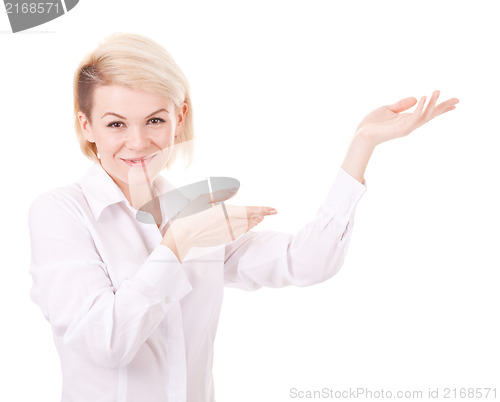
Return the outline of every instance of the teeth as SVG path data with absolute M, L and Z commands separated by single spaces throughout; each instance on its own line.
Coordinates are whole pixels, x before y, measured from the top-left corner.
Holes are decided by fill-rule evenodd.
M 145 161 L 151 159 L 151 157 L 146 157 L 141 159 L 135 160 L 130 160 L 132 159 L 126 160 L 124 160 L 130 163 L 132 163 L 137 164 Z

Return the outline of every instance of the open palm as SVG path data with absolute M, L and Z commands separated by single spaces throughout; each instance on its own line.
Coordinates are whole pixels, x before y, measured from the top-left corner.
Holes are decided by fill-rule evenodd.
M 439 91 L 434 91 L 426 108 L 424 109 L 426 97 L 422 97 L 413 113 L 400 113 L 411 108 L 417 103 L 417 99 L 413 97 L 409 97 L 401 100 L 391 105 L 383 106 L 371 112 L 362 120 L 357 129 L 374 147 L 382 142 L 407 135 L 414 130 L 427 122 L 440 115 L 451 110 L 456 109 L 454 105 L 458 103 L 458 99 L 453 98 L 436 105 L 437 98 L 439 97 Z

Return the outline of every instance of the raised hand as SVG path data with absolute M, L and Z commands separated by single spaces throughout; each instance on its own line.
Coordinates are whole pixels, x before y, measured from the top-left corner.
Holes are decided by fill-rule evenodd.
M 371 112 L 362 120 L 357 129 L 357 133 L 363 137 L 365 141 L 374 147 L 383 142 L 396 138 L 406 136 L 414 130 L 436 117 L 451 110 L 455 109 L 455 105 L 459 102 L 457 98 L 452 98 L 436 105 L 440 92 L 434 91 L 425 109 L 426 96 L 422 97 L 413 113 L 401 113 L 413 107 L 417 103 L 417 99 L 413 97 L 409 97 L 401 100 L 393 104 L 380 107 Z
M 413 107 L 417 103 L 417 99 L 413 97 L 405 98 L 393 104 L 380 107 L 367 115 L 361 122 L 357 128 L 354 136 L 345 157 L 342 167 L 349 174 L 362 183 L 364 183 L 364 174 L 369 160 L 375 147 L 379 144 L 383 142 L 408 135 L 409 133 L 436 117 L 451 110 L 455 109 L 455 105 L 459 102 L 457 98 L 451 98 L 439 104 L 436 104 L 439 95 L 439 91 L 434 91 L 426 108 L 424 109 L 426 97 L 421 98 L 413 113 L 401 113 Z

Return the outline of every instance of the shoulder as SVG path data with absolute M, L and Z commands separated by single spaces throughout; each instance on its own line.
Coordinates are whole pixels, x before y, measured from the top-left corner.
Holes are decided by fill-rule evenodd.
M 87 201 L 83 193 L 81 186 L 77 183 L 74 183 L 63 186 L 54 188 L 36 197 L 31 203 L 29 209 L 29 217 L 30 221 L 44 217 L 58 217 L 62 219 L 72 216 L 76 219 L 82 218 L 88 207 Z

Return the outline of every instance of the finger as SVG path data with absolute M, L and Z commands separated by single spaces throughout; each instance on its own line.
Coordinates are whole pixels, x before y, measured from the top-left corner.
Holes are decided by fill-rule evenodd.
M 417 99 L 413 97 L 409 97 L 401 100 L 391 105 L 386 106 L 393 112 L 398 113 L 399 113 L 408 109 L 412 107 L 417 103 Z
M 248 220 L 248 229 L 246 230 L 250 230 L 256 226 L 264 220 L 264 217 L 262 217 L 258 219 L 254 219 Z
M 419 122 L 420 121 L 422 117 L 422 113 L 424 105 L 426 101 L 426 96 L 423 96 L 420 100 L 414 112 L 413 113 L 413 122 L 414 124 Z
M 434 91 L 428 104 L 423 114 L 423 116 L 424 120 L 431 119 L 433 116 L 434 108 L 437 100 L 441 91 L 437 90 L 435 91 Z
M 247 214 L 248 218 L 258 217 L 262 217 L 268 215 L 276 214 L 277 212 L 274 208 L 270 207 L 266 207 L 260 206 L 262 207 L 247 207 Z
M 450 106 L 449 108 L 445 109 L 445 110 L 440 112 L 439 115 L 443 114 L 452 110 L 456 109 L 456 107 L 454 106 Z M 438 115 L 434 116 L 435 117 Z
M 435 117 L 445 112 L 451 110 L 450 107 L 454 106 L 460 102 L 457 98 L 452 98 L 450 99 L 445 101 L 437 105 L 434 111 L 434 115 L 431 117 Z
M 255 211 L 256 208 L 261 208 L 259 207 L 245 207 L 247 212 L 245 220 L 248 226 L 248 230 L 252 227 L 253 227 L 258 223 L 264 219 L 265 215 L 257 214 Z
M 253 226 L 257 226 L 256 225 L 264 220 L 264 216 L 260 216 L 262 217 L 256 217 L 252 219 L 251 220 Z

